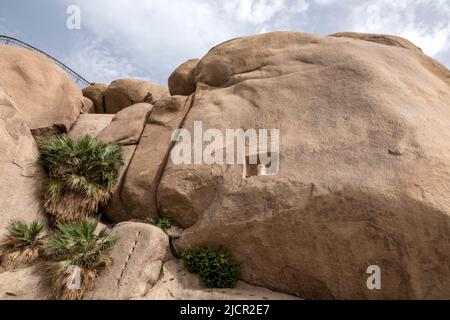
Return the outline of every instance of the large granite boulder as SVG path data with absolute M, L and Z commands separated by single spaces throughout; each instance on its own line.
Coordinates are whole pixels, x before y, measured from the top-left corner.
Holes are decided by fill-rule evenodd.
M 62 127 L 67 132 L 75 121 L 82 110 L 83 102 L 83 97 L 82 92 L 78 85 L 67 76 L 63 70 L 43 55 L 29 50 L 5 45 L 0 45 L 0 85 L 4 90 L 6 94 L 14 100 L 17 108 L 21 113 L 24 118 L 27 125 L 30 129 L 35 129 L 51 127 L 58 125 Z
M 192 132 L 195 121 L 202 121 L 203 130 L 213 128 L 219 130 L 261 128 L 280 129 L 279 171 L 274 176 L 254 169 L 253 164 L 217 165 L 177 165 L 170 158 L 158 188 L 157 199 L 160 212 L 165 212 L 178 224 L 187 228 L 175 245 L 180 249 L 194 244 L 228 247 L 242 266 L 242 279 L 248 283 L 306 298 L 371 299 L 450 298 L 450 197 L 450 71 L 413 46 L 393 44 L 385 38 L 351 36 L 327 37 L 287 32 L 266 34 L 232 40 L 214 48 L 198 63 L 195 71 L 196 95 L 189 112 L 182 126 Z M 373 265 L 381 267 L 382 290 L 368 290 L 368 267 Z

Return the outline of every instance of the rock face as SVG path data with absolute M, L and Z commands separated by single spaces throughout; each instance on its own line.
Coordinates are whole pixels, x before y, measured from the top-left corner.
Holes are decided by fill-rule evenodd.
M 82 109 L 82 100 L 83 98 L 81 90 L 72 80 L 68 78 L 62 69 L 61 69 L 43 55 L 28 50 L 10 46 L 0 45 L 0 86 L 4 89 L 5 93 L 13 99 L 17 108 L 23 116 L 27 125 L 31 129 L 46 128 L 55 125 L 63 125 L 66 132 L 70 128 L 77 118 Z
M 188 272 L 182 261 L 176 260 L 172 260 L 165 263 L 162 270 L 160 279 L 143 299 L 148 300 L 295 300 L 295 297 L 280 293 L 278 293 L 262 288 L 254 287 L 240 281 L 234 289 L 210 289 L 203 286 L 197 276 Z
M 228 247 L 242 266 L 242 279 L 248 283 L 307 298 L 450 299 L 450 199 L 448 195 L 450 188 L 450 72 L 414 47 L 394 45 L 384 38 L 357 36 L 323 37 L 300 33 L 271 33 L 229 41 L 212 49 L 198 64 L 195 71 L 196 95 L 183 126 L 192 132 L 194 121 L 201 120 L 204 129 L 268 128 L 280 130 L 280 166 L 276 176 L 257 175 L 246 177 L 243 165 L 176 165 L 170 160 L 164 172 L 157 195 L 159 209 L 167 212 L 177 224 L 187 227 L 176 246 L 181 249 L 191 245 L 207 245 Z M 367 271 L 370 265 L 379 265 L 382 273 L 382 290 L 367 290 Z
M 82 90 L 83 95 L 93 101 L 95 108 L 96 113 L 101 114 L 105 113 L 104 98 L 104 93 L 108 87 L 108 85 L 106 84 L 98 83 L 94 83 L 87 87 Z
M 128 145 L 133 145 L 138 143 L 142 133 L 145 124 L 153 108 L 152 105 L 145 103 L 140 103 L 124 109 L 115 115 L 110 124 L 98 134 L 97 138 L 106 143 L 118 143 L 125 146 Z
M 41 283 L 42 276 L 39 273 L 38 269 L 34 266 L 17 270 L 0 273 L 0 300 L 41 300 L 45 299 L 45 289 L 42 288 Z
M 92 136 L 90 137 L 95 137 L 101 132 L 110 124 L 114 117 L 114 115 L 104 114 L 81 114 L 78 118 L 76 122 L 70 130 L 68 135 L 73 139 L 79 139 L 87 135 Z
M 126 210 L 126 215 L 121 219 L 145 219 L 149 217 L 154 217 L 158 215 L 156 196 L 158 185 L 168 157 L 169 152 L 173 145 L 171 138 L 173 131 L 181 126 L 183 120 L 189 109 L 191 102 L 187 97 L 179 96 L 174 96 L 161 99 L 155 104 L 148 123 L 145 127 L 139 144 L 127 172 L 122 191 L 122 198 L 127 200 L 124 203 Z
M 14 101 L 9 98 L 0 86 L 0 175 L 1 179 L 0 188 L 0 239 L 4 236 L 7 225 L 13 219 L 22 219 L 28 222 L 43 218 L 41 205 L 40 192 L 41 184 L 45 175 L 42 169 L 37 162 L 39 157 L 34 140 L 21 114 L 18 110 Z
M 198 59 L 192 59 L 187 61 L 178 67 L 171 75 L 168 80 L 170 95 L 185 95 L 187 96 L 193 93 L 196 89 L 194 77 L 195 69 L 199 61 Z
M 120 169 L 118 173 L 118 181 L 114 191 L 111 197 L 103 211 L 104 214 L 111 222 L 116 223 L 122 222 L 130 220 L 129 215 L 126 208 L 127 199 L 122 196 L 123 187 L 127 172 L 136 149 L 136 145 L 131 145 L 122 147 L 122 157 L 124 165 Z
M 95 107 L 93 102 L 89 98 L 83 97 L 83 101 L 82 112 L 86 114 L 92 113 L 90 114 L 96 113 Z
M 128 222 L 116 226 L 113 230 L 113 234 L 119 237 L 118 243 L 114 247 L 111 254 L 113 261 L 113 265 L 109 271 L 102 274 L 96 281 L 95 286 L 95 290 L 85 298 L 87 299 L 116 300 L 121 299 L 139 299 L 146 295 L 152 287 L 158 280 L 161 269 L 164 263 L 172 258 L 170 251 L 168 236 L 158 228 L 147 224 Z
M 67 132 L 75 139 L 89 134 L 107 143 L 115 142 L 123 145 L 124 165 L 119 174 L 119 182 L 111 200 L 102 212 L 112 223 L 120 223 L 113 230 L 120 238 L 112 253 L 114 264 L 111 270 L 102 274 L 86 299 L 289 299 L 294 297 L 332 299 L 450 299 L 450 72 L 409 41 L 389 35 L 342 33 L 324 37 L 300 33 L 278 32 L 236 39 L 215 47 L 201 60 L 190 60 L 176 69 L 169 79 L 170 96 L 166 87 L 135 79 L 116 80 L 109 85 L 93 84 L 81 92 L 60 69 L 40 55 L 7 46 L 0 46 L 0 237 L 11 219 L 43 219 L 39 189 L 45 174 L 37 163 L 38 155 L 32 134 Z M 273 144 L 279 142 L 280 150 L 271 150 L 272 164 L 279 163 L 271 176 L 262 162 L 264 150 L 249 150 L 248 141 L 243 144 L 245 163 L 227 164 L 177 164 L 169 155 L 181 145 L 170 141 L 177 128 L 187 129 L 194 138 L 193 127 L 200 120 L 203 134 L 208 129 L 216 129 L 214 142 L 225 139 L 224 149 L 215 150 L 215 157 L 237 147 L 225 135 L 226 129 L 279 129 L 279 140 L 272 131 Z M 167 234 L 152 226 L 127 220 L 141 220 L 160 215 L 168 216 L 177 225 L 170 230 L 174 250 L 180 252 L 188 246 L 226 247 L 241 265 L 242 281 L 235 290 L 212 290 L 202 287 L 197 277 L 186 272 L 181 262 L 173 260 Z M 37 290 L 38 276 L 32 267 L 10 272 L 0 272 L 0 299 L 44 298 Z M 370 266 L 380 267 L 382 290 L 369 290 L 367 286 Z M 193 159 L 211 143 L 203 141 L 191 155 Z M 260 163 L 251 164 L 247 161 L 254 154 Z M 93 111 L 112 114 L 78 114 Z
M 112 82 L 108 87 L 104 93 L 105 113 L 114 114 L 125 108 L 138 103 L 144 102 L 149 103 L 153 103 L 162 97 L 169 95 L 168 89 L 165 87 L 160 85 L 137 79 L 121 79 Z
M 118 143 L 124 146 L 122 150 L 124 164 L 120 170 L 118 182 L 116 189 L 104 212 L 106 216 L 111 221 L 116 223 L 130 220 L 124 203 L 129 201 L 122 196 L 122 192 L 124 183 L 128 169 L 135 152 L 138 142 L 139 144 L 144 127 L 153 108 L 152 104 L 140 103 L 124 109 L 117 114 L 109 125 L 96 136 L 105 143 Z

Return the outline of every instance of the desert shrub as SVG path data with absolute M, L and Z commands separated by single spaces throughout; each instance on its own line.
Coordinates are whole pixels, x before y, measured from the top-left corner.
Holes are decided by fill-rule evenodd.
M 159 228 L 165 232 L 170 228 L 172 224 L 170 219 L 168 218 L 163 218 L 157 217 L 153 218 L 149 218 L 144 221 Z
M 58 221 L 69 222 L 84 219 L 97 213 L 99 205 L 105 204 L 110 197 L 116 184 L 118 176 L 118 171 L 123 164 L 121 146 L 116 144 L 102 144 L 99 140 L 86 136 L 75 142 L 66 135 L 52 137 L 46 136 L 37 139 L 41 161 L 48 172 L 49 178 L 43 185 L 44 209 Z
M 40 221 L 35 221 L 29 224 L 21 220 L 12 220 L 7 229 L 8 233 L 0 244 L 0 264 L 7 269 L 11 269 L 23 264 L 31 264 L 39 258 L 39 253 L 42 243 L 42 232 L 44 228 L 44 224 Z
M 117 240 L 108 229 L 103 229 L 97 233 L 95 231 L 99 221 L 80 221 L 73 223 L 59 223 L 57 226 L 57 231 L 50 235 L 45 242 L 45 248 L 48 252 L 49 260 L 46 265 L 45 269 L 50 286 L 50 297 L 55 299 L 70 300 L 77 300 L 82 298 L 88 289 L 92 287 L 97 276 L 104 268 L 108 267 L 112 264 L 112 260 L 109 256 L 110 251 Z M 79 276 L 80 284 L 79 288 L 71 289 L 67 284 L 72 283 L 74 276 Z M 73 272 L 75 266 L 77 273 Z
M 188 270 L 194 274 L 198 274 L 205 285 L 210 288 L 231 288 L 235 287 L 240 275 L 240 268 L 239 264 L 231 259 L 229 251 L 225 250 L 215 250 L 211 248 L 188 248 L 183 252 L 182 257 Z

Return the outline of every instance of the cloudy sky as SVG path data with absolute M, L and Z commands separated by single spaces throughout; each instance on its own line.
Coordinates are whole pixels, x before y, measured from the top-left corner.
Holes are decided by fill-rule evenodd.
M 92 82 L 109 82 L 114 79 L 124 77 L 138 77 L 165 84 L 172 70 L 187 59 L 201 57 L 213 46 L 231 38 L 276 30 L 301 31 L 324 35 L 342 31 L 352 31 L 395 34 L 408 38 L 429 54 L 450 67 L 450 0 L 255 0 L 38 0 L 0 0 L 0 34 L 12 36 L 34 45 L 57 58 Z M 67 10 L 70 5 L 77 5 L 81 11 L 81 28 L 73 30 L 67 28 L 66 23 L 69 16 Z

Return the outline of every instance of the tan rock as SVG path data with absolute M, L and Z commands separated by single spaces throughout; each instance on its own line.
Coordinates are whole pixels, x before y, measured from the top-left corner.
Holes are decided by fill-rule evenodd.
M 128 200 L 128 199 L 122 197 L 123 186 L 126 174 L 136 149 L 136 145 L 132 145 L 128 146 L 124 146 L 122 149 L 122 157 L 124 164 L 120 169 L 118 173 L 118 181 L 114 191 L 111 197 L 103 211 L 105 216 L 112 222 L 115 223 L 131 220 L 127 212 L 125 204 Z
M 42 169 L 38 163 L 39 156 L 35 142 L 30 132 L 22 115 L 18 110 L 15 103 L 6 94 L 0 86 L 0 175 L 1 179 L 0 188 L 0 239 L 5 235 L 7 226 L 12 219 L 20 219 L 30 222 L 44 217 L 41 207 L 40 189 L 45 175 Z
M 71 138 L 76 140 L 88 135 L 92 137 L 95 137 L 109 125 L 113 119 L 115 115 L 105 114 L 81 114 L 74 125 L 70 130 L 69 135 Z
M 99 83 L 92 83 L 91 85 L 87 87 L 82 90 L 83 95 L 93 101 L 93 102 L 95 106 L 96 113 L 102 114 L 105 113 L 104 98 L 104 93 L 108 87 L 108 85 L 107 84 Z
M 0 85 L 4 90 L 6 94 L 14 100 L 17 108 L 22 114 L 28 127 L 32 129 L 51 127 L 54 125 L 64 125 L 66 132 L 70 128 L 77 118 L 81 111 L 83 97 L 81 90 L 76 83 L 67 76 L 64 71 L 43 55 L 25 49 L 4 45 L 0 45 Z
M 160 279 L 143 299 L 148 300 L 294 300 L 298 298 L 284 294 L 271 291 L 267 289 L 251 286 L 243 282 L 238 282 L 236 288 L 230 289 L 210 289 L 202 285 L 198 276 L 188 272 L 181 260 L 172 260 L 165 263 L 163 267 Z
M 85 298 L 87 299 L 114 300 L 122 300 L 137 299 L 141 298 L 147 294 L 149 289 L 158 281 L 161 269 L 165 261 L 171 260 L 171 255 L 169 245 L 169 240 L 166 234 L 158 228 L 147 224 L 141 223 L 127 222 L 116 226 L 113 230 L 113 233 L 120 238 L 112 251 L 111 256 L 113 260 L 113 266 L 107 271 L 103 272 L 101 276 L 96 280 L 94 291 L 90 292 Z
M 112 82 L 104 93 L 105 113 L 114 114 L 125 108 L 135 104 L 144 102 L 149 103 L 153 103 L 162 97 L 169 95 L 168 88 L 164 86 L 138 79 L 120 79 Z
M 323 37 L 300 33 L 271 33 L 229 41 L 212 49 L 198 64 L 195 75 L 197 88 L 194 101 L 182 127 L 192 130 L 194 121 L 202 120 L 204 129 L 280 128 L 280 167 L 276 176 L 257 175 L 246 178 L 243 165 L 176 165 L 169 161 L 162 178 L 158 193 L 159 209 L 168 212 L 177 224 L 190 226 L 177 243 L 180 249 L 193 245 L 223 246 L 229 249 L 241 264 L 243 280 L 251 284 L 308 298 L 367 299 L 450 299 L 450 201 L 448 194 L 450 187 L 450 108 L 449 71 L 417 50 L 345 37 Z M 367 290 L 367 268 L 378 264 L 382 273 L 382 290 Z
M 196 87 L 194 79 L 194 75 L 195 69 L 199 61 L 198 59 L 191 59 L 180 65 L 170 76 L 168 82 L 171 95 L 186 95 L 186 96 L 191 94 L 195 91 Z
M 0 273 L 0 300 L 41 300 L 45 299 L 45 293 L 41 286 L 41 275 L 38 269 L 34 266 L 26 268 Z
M 140 103 L 124 109 L 116 114 L 109 125 L 98 134 L 97 138 L 106 143 L 118 143 L 122 145 L 134 145 L 138 143 L 140 139 L 144 126 L 154 106 L 146 103 Z
M 89 98 L 83 97 L 83 101 L 82 112 L 85 114 L 92 114 L 96 113 L 94 103 Z
M 182 96 L 174 96 L 161 99 L 155 103 L 153 110 L 150 116 L 149 122 L 145 127 L 139 144 L 127 172 L 122 191 L 127 216 L 122 219 L 145 219 L 149 217 L 154 217 L 158 215 L 156 199 L 156 194 L 162 172 L 165 166 L 168 154 L 173 144 L 171 141 L 171 136 L 174 130 L 180 126 L 190 106 L 190 100 Z

